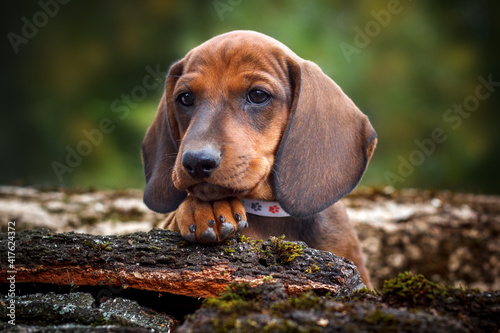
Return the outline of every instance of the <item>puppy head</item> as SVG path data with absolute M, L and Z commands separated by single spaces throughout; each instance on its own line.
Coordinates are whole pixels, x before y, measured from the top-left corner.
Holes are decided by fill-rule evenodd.
M 166 91 L 154 122 L 146 134 L 143 146 L 143 155 L 147 184 L 144 198 L 147 205 L 155 211 L 165 212 L 175 208 L 188 192 L 204 200 L 216 200 L 231 196 L 243 197 L 253 193 L 257 197 L 268 197 L 273 194 L 268 179 L 275 160 L 275 154 L 287 124 L 291 105 L 292 87 L 289 81 L 286 57 L 283 46 L 269 37 L 254 32 L 235 32 L 213 38 L 191 51 L 181 60 L 172 66 L 167 77 Z
M 146 179 L 145 202 L 151 209 L 161 212 L 174 211 L 188 192 L 203 200 L 219 200 L 230 196 L 266 199 L 278 199 L 288 212 L 296 216 L 307 216 L 327 207 L 351 190 L 359 181 L 373 150 L 375 134 L 367 119 L 342 92 L 317 66 L 298 57 L 284 45 L 265 35 L 248 31 L 235 31 L 214 38 L 192 50 L 181 60 L 172 66 L 167 77 L 166 89 L 155 120 L 147 132 L 143 144 L 143 156 Z

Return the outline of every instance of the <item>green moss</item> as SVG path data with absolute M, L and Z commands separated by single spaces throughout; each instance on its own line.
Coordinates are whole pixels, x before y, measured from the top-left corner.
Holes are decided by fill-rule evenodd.
M 278 257 L 281 264 L 285 264 L 291 262 L 302 254 L 303 254 L 304 247 L 302 245 L 292 242 L 284 241 L 285 235 L 278 237 L 271 237 L 271 249 Z
M 240 234 L 237 238 L 238 242 L 246 243 L 250 241 L 251 239 L 251 238 L 244 235 L 242 235 Z
M 83 241 L 83 245 L 97 251 L 105 250 L 106 251 L 110 251 L 113 249 L 112 248 L 109 241 L 105 242 L 98 240 L 94 242 L 92 239 L 88 239 Z
M 398 319 L 395 314 L 388 313 L 378 308 L 376 308 L 366 314 L 363 319 L 364 323 L 378 328 L 378 331 L 390 333 L 391 332 L 398 332 Z
M 249 237 L 240 234 L 237 241 L 251 245 L 252 249 L 247 251 L 254 251 L 259 256 L 266 259 L 266 261 L 272 261 L 267 265 L 283 265 L 289 263 L 298 257 L 303 254 L 304 248 L 303 246 L 297 243 L 286 241 L 284 241 L 285 235 L 278 237 L 271 237 L 271 242 L 270 246 L 266 242 L 264 246 L 261 246 L 262 240 L 253 240 Z
M 305 271 L 306 274 L 310 274 L 314 272 L 315 272 L 315 273 L 320 271 L 319 265 L 318 267 L 316 264 L 312 264 L 314 265 L 308 267 Z
M 235 253 L 236 250 L 233 248 L 226 248 L 225 250 L 224 248 L 224 253 L 228 254 L 233 253 Z
M 260 240 L 254 240 L 249 237 L 243 236 L 245 235 L 241 235 L 238 237 L 238 241 L 242 243 L 250 244 L 252 246 L 252 250 L 257 254 L 260 255 L 264 254 L 265 251 L 262 250 L 259 245 L 264 241 Z
M 381 298 L 381 293 L 377 290 L 372 290 L 366 287 L 362 288 L 354 291 L 351 295 L 344 297 L 341 298 L 341 301 L 345 302 L 349 301 L 353 301 L 378 300 Z
M 403 272 L 394 278 L 385 281 L 381 291 L 364 288 L 357 290 L 351 295 L 347 297 L 343 297 L 341 301 L 355 300 L 353 301 L 374 299 L 393 304 L 403 304 L 408 307 L 427 308 L 437 304 L 435 302 L 443 302 L 448 298 L 459 299 L 479 293 L 479 290 L 472 290 L 461 288 L 455 288 L 451 286 L 444 286 L 430 281 L 422 275 L 415 275 L 410 272 Z
M 272 274 L 264 278 L 263 279 L 262 281 L 265 282 L 270 282 L 274 279 L 273 278 Z
M 406 272 L 402 273 L 399 273 L 398 276 L 392 279 L 385 281 L 381 292 L 384 300 L 395 301 L 401 302 L 410 306 L 419 306 L 428 307 L 436 300 L 442 300 L 449 296 L 450 290 L 456 290 L 455 288 L 443 286 L 432 282 L 428 280 L 422 275 L 415 275 L 410 272 Z
M 500 301 L 500 294 L 496 293 L 482 292 L 476 289 L 457 288 L 449 286 L 443 286 L 427 280 L 421 275 L 414 275 L 411 273 L 406 272 L 399 274 L 396 278 L 386 281 L 381 292 L 383 302 L 390 305 L 404 306 L 410 308 L 410 312 L 424 311 L 431 313 L 435 313 L 459 320 L 473 327 L 476 331 L 491 332 L 497 330 L 500 325 L 500 320 L 498 314 L 498 305 Z
M 210 325 L 214 332 L 320 332 L 319 327 L 309 327 L 289 319 L 284 319 L 284 315 L 292 311 L 297 310 L 311 311 L 321 309 L 324 301 L 318 296 L 312 292 L 308 292 L 296 297 L 291 297 L 287 298 L 284 294 L 276 293 L 276 290 L 282 290 L 280 284 L 263 284 L 256 287 L 250 287 L 248 283 L 230 285 L 225 292 L 218 298 L 208 298 L 203 301 L 202 308 L 216 310 L 218 315 L 212 317 Z M 259 313 L 269 314 L 270 313 L 274 314 L 276 319 L 270 321 L 263 326 L 261 321 L 257 318 Z M 256 314 L 256 317 L 251 316 L 252 313 Z M 187 320 L 194 320 L 193 316 Z
M 242 326 L 241 325 L 240 320 L 237 318 L 223 318 L 225 319 L 218 318 L 214 318 L 211 325 L 214 330 L 212 330 L 216 333 L 223 333 L 230 332 L 235 329 L 237 329 Z
M 317 296 L 313 291 L 309 291 L 297 296 L 289 297 L 286 301 L 282 302 L 277 302 L 271 306 L 271 310 L 277 315 L 281 315 L 288 312 L 295 310 L 320 310 L 324 305 L 324 301 L 331 296 L 329 295 L 323 297 Z
M 227 287 L 226 292 L 222 294 L 219 298 L 208 298 L 203 301 L 203 306 L 209 308 L 214 308 L 219 310 L 222 312 L 230 314 L 242 314 L 248 311 L 252 310 L 256 310 L 255 302 L 250 301 L 255 298 L 256 294 L 254 291 L 250 291 L 250 286 L 247 282 L 242 284 L 232 284 Z

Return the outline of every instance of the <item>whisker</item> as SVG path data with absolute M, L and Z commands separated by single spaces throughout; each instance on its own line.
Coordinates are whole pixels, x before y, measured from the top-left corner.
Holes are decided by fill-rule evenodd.
M 259 180 L 263 180 L 267 187 L 271 190 L 272 190 L 271 186 L 268 182 L 265 176 L 266 175 L 262 175 L 257 172 L 256 171 L 251 169 L 247 169 L 247 171 L 250 171 L 257 175 L 257 176 Z

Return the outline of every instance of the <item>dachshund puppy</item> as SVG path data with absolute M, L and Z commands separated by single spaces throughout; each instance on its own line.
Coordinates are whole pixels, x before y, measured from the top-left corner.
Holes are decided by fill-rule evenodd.
M 143 140 L 142 153 L 146 183 L 144 201 L 149 208 L 160 213 L 169 213 L 164 227 L 182 234 L 188 241 L 206 243 L 219 242 L 232 236 L 238 231 L 255 239 L 266 239 L 284 234 L 288 240 L 300 240 L 315 248 L 331 252 L 352 260 L 357 267 L 365 284 L 371 286 L 357 236 L 339 199 L 351 192 L 361 179 L 376 145 L 376 133 L 368 119 L 330 78 L 314 63 L 302 59 L 281 43 L 265 35 L 251 31 L 234 31 L 213 38 L 190 51 L 184 58 L 172 65 L 166 79 L 166 88 L 154 120 Z

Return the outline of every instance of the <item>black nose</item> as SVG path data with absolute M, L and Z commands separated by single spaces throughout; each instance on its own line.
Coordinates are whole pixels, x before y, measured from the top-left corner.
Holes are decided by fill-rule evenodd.
M 220 164 L 221 156 L 220 152 L 214 150 L 210 148 L 209 149 L 193 150 L 189 150 L 184 152 L 182 156 L 182 164 L 184 168 L 190 176 L 196 179 L 199 178 L 206 178 L 210 176 L 217 168 Z

